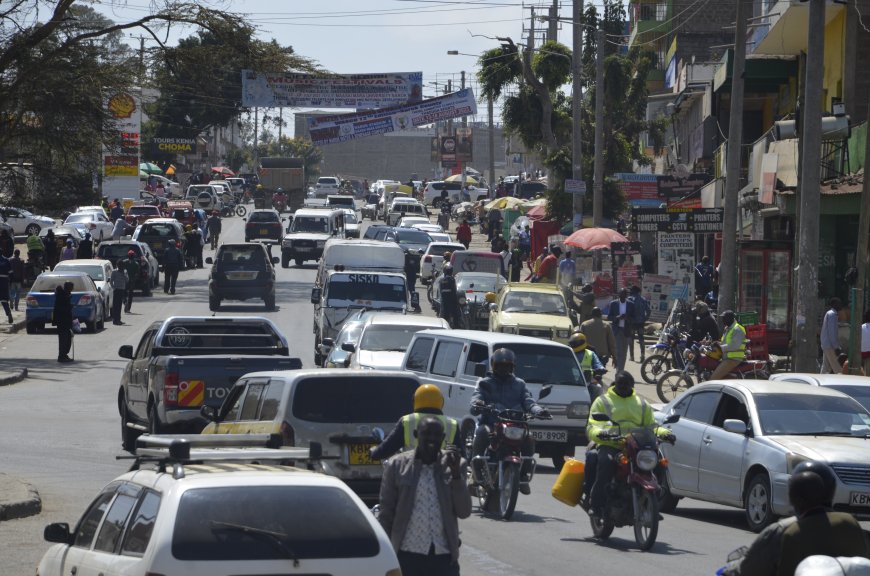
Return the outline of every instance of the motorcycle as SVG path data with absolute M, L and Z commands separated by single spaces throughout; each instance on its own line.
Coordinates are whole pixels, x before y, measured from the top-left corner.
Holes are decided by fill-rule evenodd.
M 695 343 L 684 349 L 682 357 L 683 368 L 669 370 L 662 375 L 657 383 L 657 394 L 662 402 L 669 402 L 684 391 L 694 386 L 693 374 L 699 383 L 710 379 L 713 372 L 719 364 L 723 356 L 721 349 L 716 345 L 710 345 Z M 747 358 L 735 367 L 726 377 L 731 378 L 744 378 L 768 380 L 770 372 L 770 362 L 765 360 L 755 360 Z
M 483 455 L 472 458 L 470 470 L 473 480 L 471 488 L 472 496 L 477 496 L 480 510 L 484 513 L 490 512 L 500 519 L 509 520 L 514 512 L 519 491 L 521 470 L 525 461 L 527 467 L 530 481 L 534 474 L 536 462 L 532 456 L 522 456 L 521 449 L 523 442 L 530 436 L 528 421 L 538 418 L 521 410 L 500 410 L 491 404 L 482 408 L 482 412 L 495 415 L 497 419 L 490 436 L 490 444 Z M 548 385 L 541 388 L 539 399 L 546 397 L 553 388 Z M 467 449 L 470 454 L 473 437 L 469 435 Z
M 674 368 L 683 368 L 683 352 L 689 344 L 688 336 L 680 333 L 676 330 L 666 333 L 666 341 L 647 347 L 649 355 L 641 364 L 641 375 L 644 381 L 650 384 L 656 384 L 662 374 Z
M 272 204 L 273 208 L 279 212 L 279 214 L 286 211 L 286 199 L 283 198 L 276 195 L 274 195 L 272 199 Z
M 594 413 L 591 418 L 598 422 L 609 422 L 617 429 L 599 435 L 604 439 L 623 440 L 622 451 L 617 461 L 617 467 L 611 483 L 607 488 L 607 501 L 602 516 L 589 515 L 591 527 L 595 538 L 601 541 L 607 540 L 615 527 L 633 526 L 635 539 L 642 552 L 648 550 L 655 544 L 658 531 L 660 486 L 655 470 L 661 466 L 666 466 L 666 461 L 659 449 L 660 442 L 652 428 L 637 428 L 623 435 L 620 424 L 611 420 L 604 413 Z M 679 420 L 680 415 L 674 414 L 664 420 L 663 425 L 671 424 Z M 580 504 L 588 514 L 590 509 L 588 501 L 584 501 Z

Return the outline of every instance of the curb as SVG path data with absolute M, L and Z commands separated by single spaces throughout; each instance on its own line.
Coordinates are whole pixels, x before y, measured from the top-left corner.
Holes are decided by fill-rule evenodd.
M 0 333 L 7 334 L 14 334 L 20 331 L 26 327 L 26 320 L 22 319 L 17 321 L 12 324 L 0 324 Z
M 30 516 L 37 515 L 41 512 L 41 499 L 37 490 L 31 485 L 19 480 L 1 476 L 0 474 L 0 481 L 8 486 L 12 486 L 20 499 L 4 502 L 0 502 L 0 521 L 22 518 Z
M 28 377 L 28 372 L 27 368 L 22 368 L 16 372 L 12 372 L 4 376 L 0 376 L 0 386 L 11 385 L 20 382 Z M 2 513 L 0 513 L 0 519 L 2 519 Z

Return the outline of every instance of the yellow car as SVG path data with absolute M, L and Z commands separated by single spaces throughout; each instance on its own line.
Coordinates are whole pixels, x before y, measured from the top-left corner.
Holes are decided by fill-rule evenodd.
M 489 331 L 538 337 L 563 343 L 567 343 L 573 327 L 573 323 L 562 292 L 557 286 L 550 284 L 509 283 L 499 291 L 495 304 L 491 304 L 491 312 L 489 320 Z

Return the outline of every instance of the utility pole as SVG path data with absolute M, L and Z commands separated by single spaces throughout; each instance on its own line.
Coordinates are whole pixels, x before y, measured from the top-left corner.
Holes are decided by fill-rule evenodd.
M 495 166 L 494 153 L 495 149 L 494 138 L 494 106 L 492 97 L 489 97 L 487 102 L 488 120 L 489 129 L 488 134 L 489 161 L 488 165 L 489 171 L 489 181 L 490 197 L 495 197 L 495 188 L 494 188 L 496 179 L 495 172 Z
M 553 42 L 557 41 L 558 35 L 558 12 L 559 8 L 558 3 L 559 0 L 554 0 L 549 10 L 548 27 L 548 36 L 547 40 Z
M 817 368 L 818 274 L 820 193 L 820 175 L 822 98 L 824 51 L 825 0 L 809 0 L 808 43 L 804 103 L 801 120 L 803 127 L 800 167 L 801 176 L 798 200 L 800 204 L 799 255 L 796 289 L 797 301 L 792 331 L 794 345 L 792 366 L 795 372 L 814 372 Z M 866 244 L 866 237 L 861 239 Z
M 258 162 L 259 157 L 258 146 L 258 134 L 259 130 L 258 123 L 258 109 L 256 106 L 254 109 L 254 152 L 255 162 L 259 163 Z
M 278 132 L 278 145 L 280 151 L 281 149 L 282 130 L 283 124 L 283 107 L 279 108 Z
M 604 145 L 603 141 L 604 117 L 604 87 L 605 83 L 604 72 L 605 48 L 606 43 L 604 30 L 600 29 L 596 31 L 596 76 L 595 99 L 595 120 L 594 143 L 595 153 L 593 175 L 593 227 L 601 227 L 603 214 L 603 188 L 604 166 Z
M 572 145 L 572 178 L 576 180 L 582 180 L 582 136 L 581 129 L 582 79 L 582 30 L 583 0 L 573 0 L 572 15 Z M 578 194 L 573 195 L 574 228 L 579 229 L 581 222 L 584 196 Z
M 856 285 L 852 290 L 852 298 L 850 328 L 850 338 L 849 365 L 851 374 L 859 375 L 863 364 L 860 353 L 861 327 L 865 298 L 865 291 L 867 283 L 868 261 L 869 253 L 868 240 L 870 240 L 870 178 L 865 177 L 863 182 L 862 193 L 860 204 L 857 253 L 855 265 L 857 269 Z M 870 146 L 865 146 L 864 166 L 870 166 Z M 868 111 L 870 111 L 870 101 L 868 101 Z
M 461 186 L 460 199 L 462 199 L 464 191 L 466 187 L 466 171 L 464 162 L 458 162 L 461 172 Z M 465 90 L 465 72 L 464 69 L 461 73 L 461 90 Z M 465 129 L 467 126 L 467 116 L 462 116 L 463 137 L 466 134 Z
M 744 1 L 738 1 L 736 9 L 736 24 L 733 67 L 731 77 L 730 112 L 728 137 L 726 153 L 726 179 L 724 203 L 722 253 L 720 264 L 720 288 L 718 302 L 718 311 L 736 310 L 737 262 L 737 228 L 738 196 L 740 188 L 740 177 L 744 98 L 744 72 L 745 66 L 747 25 Z
M 447 137 L 453 137 L 454 135 L 453 122 L 452 118 L 447 121 Z M 447 82 L 446 91 L 447 94 L 452 93 L 452 79 L 448 78 Z

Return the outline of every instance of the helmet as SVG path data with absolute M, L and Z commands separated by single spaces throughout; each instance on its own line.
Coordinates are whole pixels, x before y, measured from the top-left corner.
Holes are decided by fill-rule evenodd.
M 444 398 L 438 386 L 431 384 L 423 384 L 415 390 L 414 399 L 414 410 L 415 412 L 425 408 L 442 410 L 444 403 Z
M 568 344 L 574 351 L 578 353 L 586 350 L 587 346 L 587 340 L 585 335 L 581 332 L 574 332 L 569 339 Z
M 133 257 L 135 256 L 135 252 L 133 250 L 129 250 L 127 254 L 129 257 Z
M 735 319 L 735 313 L 731 310 L 724 310 L 720 315 L 723 321 L 726 325 L 730 325 Z
M 496 302 L 497 296 L 494 292 L 486 292 L 484 296 L 484 300 L 488 303 L 491 304 Z
M 193 229 L 192 225 L 189 224 L 185 226 L 185 231 L 187 232 L 191 232 Z
M 811 472 L 817 474 L 822 480 L 825 487 L 826 494 L 823 494 L 825 503 L 829 505 L 832 503 L 837 483 L 836 475 L 830 466 L 822 462 L 817 461 L 807 460 L 796 465 L 792 471 L 792 477 L 803 472 Z
M 442 273 L 447 276 L 451 276 L 453 272 L 453 268 L 451 264 L 447 263 L 442 268 Z
M 515 363 L 515 355 L 511 350 L 504 348 L 498 348 L 492 355 L 490 361 L 493 372 L 500 375 L 512 373 Z M 501 371 L 501 374 L 497 367 L 499 366 L 509 366 L 507 372 Z

